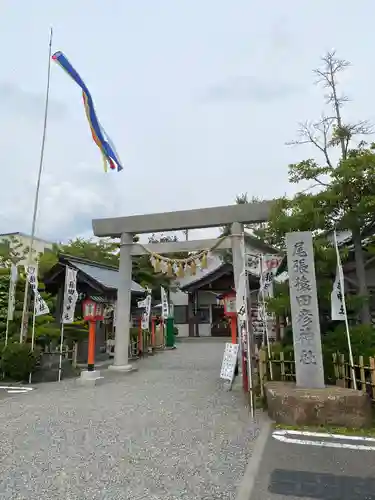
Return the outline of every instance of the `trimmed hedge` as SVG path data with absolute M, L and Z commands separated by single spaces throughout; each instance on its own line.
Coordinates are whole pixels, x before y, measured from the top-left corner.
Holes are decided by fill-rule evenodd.
M 40 359 L 41 352 L 37 346 L 32 353 L 30 344 L 25 343 L 21 344 L 17 343 L 12 343 L 5 346 L 1 352 L 0 366 L 1 370 L 5 377 L 17 381 L 24 381 L 28 379 L 30 373 L 34 372 Z

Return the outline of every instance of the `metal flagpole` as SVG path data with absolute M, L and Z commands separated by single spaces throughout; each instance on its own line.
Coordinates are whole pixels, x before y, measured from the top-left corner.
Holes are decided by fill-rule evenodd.
M 64 324 L 62 321 L 61 326 L 60 345 L 59 367 L 58 375 L 58 379 L 59 383 L 61 381 L 62 367 L 62 354 L 63 350 L 64 332 Z
M 35 337 L 35 330 L 36 310 L 36 293 L 34 293 L 33 310 L 32 329 L 31 349 L 31 351 L 32 353 L 34 349 Z M 31 385 L 32 378 L 32 374 L 30 371 L 29 378 L 29 382 Z
M 31 265 L 33 257 L 33 249 L 35 237 L 36 219 L 37 217 L 41 177 L 43 169 L 45 144 L 46 138 L 48 112 L 49 100 L 50 82 L 51 64 L 53 31 L 51 26 L 50 31 L 48 57 L 48 63 L 47 78 L 46 91 L 44 115 L 43 131 L 42 136 L 40 155 L 39 168 L 37 180 L 34 204 L 32 224 L 30 244 L 28 257 L 27 266 Z M 24 298 L 20 336 L 20 343 L 22 343 L 27 333 L 28 323 L 28 303 L 29 283 L 26 278 L 25 287 Z
M 9 335 L 9 322 L 13 319 L 15 303 L 15 297 L 14 299 L 16 288 L 16 284 L 18 276 L 17 266 L 12 263 L 10 270 L 9 285 L 8 302 L 8 306 L 6 326 L 5 346 L 7 346 Z
M 8 309 L 6 325 L 6 331 L 5 342 L 5 346 L 7 346 L 9 334 L 9 330 L 10 314 L 10 310 L 12 297 L 11 296 L 12 292 L 11 287 L 12 285 L 10 284 L 9 292 L 8 297 Z
M 349 325 L 348 321 L 346 305 L 344 285 L 344 279 L 339 250 L 337 241 L 336 230 L 334 230 L 334 243 L 336 252 L 337 260 L 337 264 L 339 275 L 340 290 L 342 298 L 342 303 L 344 314 L 345 324 L 348 344 L 349 354 L 349 358 L 351 366 L 351 370 L 353 382 L 353 388 L 357 391 L 357 386 L 354 367 L 354 362 L 353 358 L 351 342 Z

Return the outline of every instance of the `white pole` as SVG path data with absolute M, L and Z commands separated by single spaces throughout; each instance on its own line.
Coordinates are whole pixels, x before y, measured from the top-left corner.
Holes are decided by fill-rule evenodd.
M 11 304 L 12 298 L 12 291 L 13 285 L 12 280 L 12 276 L 10 275 L 9 291 L 8 298 L 8 308 L 6 326 L 6 331 L 5 342 L 5 346 L 7 346 L 9 334 L 9 325 L 10 319 L 9 321 L 10 312 L 10 308 L 12 305 L 13 308 L 13 303 Z
M 53 31 L 51 27 L 50 29 L 48 59 L 47 81 L 46 88 L 45 104 L 43 129 L 41 145 L 40 157 L 34 204 L 30 243 L 27 266 L 30 266 L 33 258 L 33 249 L 35 237 L 36 222 L 38 209 L 39 193 L 44 160 L 44 153 L 46 137 L 48 112 L 51 68 L 52 42 Z M 27 331 L 28 321 L 28 298 L 29 284 L 26 278 L 25 287 L 24 298 L 20 336 L 20 343 L 22 343 L 25 337 L 25 332 Z
M 64 324 L 62 321 L 61 326 L 60 345 L 59 367 L 58 375 L 58 379 L 59 383 L 61 381 L 62 367 L 62 354 L 63 350 L 64 332 Z
M 271 351 L 269 339 L 268 326 L 267 310 L 265 300 L 264 290 L 263 275 L 264 258 L 263 253 L 260 257 L 260 262 L 261 274 L 260 278 L 261 290 L 261 296 L 262 304 L 263 318 L 264 330 L 266 338 L 269 363 L 270 375 L 272 381 L 273 379 L 273 372 L 271 355 Z
M 349 325 L 348 321 L 346 305 L 344 285 L 344 278 L 343 273 L 337 240 L 336 231 L 334 229 L 334 243 L 336 252 L 337 260 L 337 265 L 339 273 L 340 290 L 342 298 L 342 304 L 344 313 L 345 323 L 347 338 L 349 354 L 349 359 L 351 367 L 351 371 L 353 383 L 353 388 L 357 391 L 357 384 L 355 375 L 354 364 L 351 342 Z
M 34 349 L 35 339 L 35 327 L 36 309 L 36 294 L 34 291 L 33 315 L 32 326 L 31 351 L 32 353 Z M 32 379 L 32 374 L 30 371 L 29 378 L 29 383 L 31 383 Z

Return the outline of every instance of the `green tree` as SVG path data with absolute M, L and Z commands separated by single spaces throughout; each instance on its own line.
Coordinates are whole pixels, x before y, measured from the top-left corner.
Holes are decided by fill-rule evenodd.
M 58 328 L 54 324 L 54 319 L 53 314 L 55 310 L 56 299 L 44 291 L 44 285 L 39 282 L 39 291 L 46 302 L 50 310 L 50 314 L 36 317 L 35 324 L 36 338 L 48 330 L 51 337 L 58 335 Z M 9 322 L 9 338 L 18 341 L 20 332 L 25 286 L 25 275 L 21 272 L 18 278 L 15 295 L 15 307 L 13 320 Z M 10 273 L 10 268 L 0 268 L 0 339 L 5 339 L 8 306 L 8 297 Z M 29 325 L 28 338 L 31 338 L 32 321 L 29 321 Z M 33 299 L 30 302 L 30 316 L 32 315 L 33 305 Z
M 332 111 L 316 122 L 300 124 L 299 139 L 290 144 L 309 144 L 315 146 L 322 159 L 322 163 L 312 158 L 289 165 L 289 182 L 297 184 L 303 181 L 315 183 L 291 199 L 285 197 L 275 202 L 269 224 L 261 233 L 269 243 L 285 250 L 285 233 L 289 231 L 313 231 L 316 237 L 335 229 L 351 231 L 354 249 L 358 290 L 358 296 L 361 300 L 360 316 L 362 324 L 370 324 L 371 320 L 366 279 L 364 251 L 362 245 L 362 237 L 375 228 L 375 146 L 366 144 L 363 140 L 357 140 L 358 136 L 368 135 L 372 131 L 366 121 L 353 124 L 345 122 L 342 115 L 342 106 L 348 99 L 339 93 L 337 80 L 339 73 L 349 66 L 348 62 L 337 58 L 333 51 L 322 58 L 323 66 L 315 71 L 319 82 L 327 89 L 326 102 Z M 327 247 L 322 238 L 316 238 L 316 246 L 321 245 Z M 317 192 L 308 192 L 313 188 L 317 188 Z
M 57 263 L 59 254 L 64 254 L 89 260 L 111 266 L 118 267 L 119 263 L 119 253 L 120 247 L 119 243 L 107 238 L 101 239 L 97 241 L 90 239 L 77 238 L 65 244 L 54 244 L 52 249 L 47 249 L 44 253 L 39 256 L 39 273 L 41 277 Z
M 25 247 L 17 236 L 12 235 L 7 238 L 0 241 L 0 267 L 10 267 L 11 264 L 18 265 L 20 261 L 25 260 L 28 256 L 29 251 L 29 247 Z
M 39 258 L 39 272 L 40 278 L 57 263 L 59 253 L 82 258 L 95 262 L 119 268 L 120 243 L 107 238 L 97 240 L 78 238 L 74 240 L 70 240 L 67 244 L 55 244 L 51 250 L 47 250 Z M 149 286 L 158 294 L 161 286 L 169 287 L 171 279 L 164 274 L 155 272 L 151 264 L 149 255 L 143 255 L 138 257 L 134 257 L 132 263 L 132 272 L 133 280 L 145 286 Z M 162 236 L 158 239 L 154 233 L 149 239 L 149 243 L 176 241 L 177 237 Z M 134 236 L 134 242 L 140 241 L 138 236 Z

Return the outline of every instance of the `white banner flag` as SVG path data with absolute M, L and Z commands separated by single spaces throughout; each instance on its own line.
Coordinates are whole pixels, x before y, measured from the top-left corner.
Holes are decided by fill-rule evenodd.
M 164 288 L 162 286 L 161 288 L 161 297 L 162 313 L 162 317 L 164 320 L 168 318 L 169 316 L 169 310 L 168 297 L 166 292 Z
M 38 273 L 38 269 L 36 264 L 32 264 L 30 265 L 25 267 L 27 278 L 32 289 L 34 291 L 38 289 L 38 276 L 37 278 Z
M 244 319 L 245 318 L 246 310 L 246 302 L 245 304 L 247 294 L 246 293 L 246 286 L 247 282 L 246 277 L 246 271 L 243 271 L 240 275 L 238 284 L 238 288 L 236 291 L 236 310 L 237 314 L 240 319 Z
M 151 312 L 151 306 L 152 298 L 150 293 L 149 295 L 147 295 L 145 299 L 137 303 L 137 307 L 145 309 L 142 315 L 141 322 L 141 329 L 144 330 L 149 330 L 149 324 Z
M 277 270 L 282 260 L 282 258 L 278 256 L 265 254 L 267 255 L 262 255 L 261 259 L 260 286 L 260 291 L 264 294 L 264 298 L 270 298 L 274 296 L 273 289 L 273 281 L 276 275 Z
M 334 321 L 345 321 L 345 314 L 341 289 L 340 280 L 340 275 L 339 270 L 337 267 L 336 277 L 333 285 L 333 289 L 331 293 L 331 319 Z
M 33 264 L 24 267 L 25 269 L 30 286 L 34 292 L 35 310 L 35 316 L 39 316 L 44 315 L 49 313 L 49 307 L 40 294 L 38 290 L 38 269 L 37 264 Z
M 342 265 L 338 247 L 337 243 L 336 232 L 334 232 L 334 242 L 336 253 L 337 260 L 336 275 L 331 294 L 331 319 L 334 321 L 346 321 L 346 313 L 344 301 L 345 299 L 344 277 Z
M 49 307 L 40 294 L 38 290 L 35 290 L 34 294 L 35 306 L 35 316 L 39 316 L 47 314 L 49 314 Z
M 9 291 L 8 302 L 8 308 L 7 319 L 8 321 L 12 321 L 13 319 L 15 307 L 15 295 L 16 285 L 18 278 L 18 270 L 16 265 L 12 264 L 11 266 L 10 273 Z
M 64 298 L 63 302 L 62 323 L 65 324 L 69 324 L 73 323 L 77 299 L 78 299 L 77 286 L 77 270 L 71 268 L 67 266 L 66 269 L 65 279 Z

